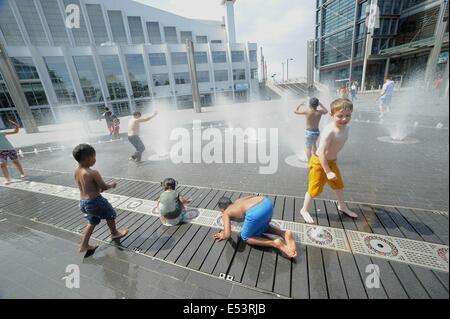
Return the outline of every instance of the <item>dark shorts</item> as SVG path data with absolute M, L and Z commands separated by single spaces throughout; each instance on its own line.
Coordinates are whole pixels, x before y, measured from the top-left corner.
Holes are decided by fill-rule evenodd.
M 96 198 L 92 200 L 80 200 L 79 206 L 81 211 L 85 214 L 85 218 L 87 219 L 90 224 L 95 226 L 99 224 L 102 219 L 110 220 L 114 220 L 116 217 L 116 213 L 111 205 L 105 198 L 100 195 Z
M 0 152 L 0 164 L 8 163 L 7 162 L 8 157 L 9 159 L 13 160 L 13 161 L 18 159 L 17 152 L 14 150 L 3 150 L 1 151 Z

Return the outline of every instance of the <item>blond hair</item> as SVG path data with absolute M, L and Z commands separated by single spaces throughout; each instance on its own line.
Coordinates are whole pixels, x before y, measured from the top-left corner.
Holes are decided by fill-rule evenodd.
M 337 112 L 344 110 L 353 112 L 353 103 L 348 99 L 341 98 L 337 99 L 331 103 L 331 115 L 333 115 Z

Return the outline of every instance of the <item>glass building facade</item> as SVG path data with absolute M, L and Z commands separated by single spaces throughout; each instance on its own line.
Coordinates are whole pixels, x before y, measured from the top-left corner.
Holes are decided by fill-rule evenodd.
M 320 81 L 324 83 L 328 83 L 330 87 L 336 87 L 354 80 L 361 84 L 364 61 L 367 57 L 367 65 L 365 89 L 377 89 L 381 86 L 385 75 L 389 75 L 402 80 L 408 77 L 408 68 L 399 67 L 402 63 L 397 56 L 402 52 L 402 46 L 412 44 L 429 39 L 433 45 L 432 39 L 435 33 L 440 7 L 439 1 L 432 4 L 422 0 L 316 0 L 316 24 L 315 65 Z M 379 23 L 372 33 L 368 34 L 366 23 L 369 5 L 378 4 Z M 431 50 L 429 45 L 427 50 L 423 46 L 407 54 L 418 57 L 422 70 L 425 66 L 420 58 L 421 54 L 427 56 Z M 448 52 L 448 35 L 442 50 Z M 366 56 L 366 46 L 369 50 Z
M 248 81 L 248 98 L 252 93 L 256 97 L 259 89 L 257 74 L 257 45 L 253 43 L 228 43 L 226 29 L 221 21 L 208 21 L 188 19 L 129 0 L 114 1 L 98 0 L 0 0 L 0 39 L 10 57 L 32 112 L 39 124 L 56 122 L 70 116 L 70 109 L 86 107 L 91 118 L 99 118 L 104 107 L 109 107 L 121 114 L 127 114 L 159 100 L 186 107 L 192 102 L 186 40 L 193 40 L 195 48 L 194 58 L 197 66 L 197 76 L 202 102 L 209 106 L 220 94 L 235 98 L 235 88 L 233 81 Z M 0 75 L 0 128 L 4 127 L 3 119 L 10 118 L 20 122 L 4 79 Z

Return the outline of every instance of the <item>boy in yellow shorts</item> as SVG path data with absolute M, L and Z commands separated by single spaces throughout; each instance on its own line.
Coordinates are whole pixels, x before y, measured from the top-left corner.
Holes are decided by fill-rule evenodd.
M 338 202 L 338 211 L 355 219 L 359 216 L 350 210 L 345 203 L 343 194 L 344 184 L 337 163 L 337 155 L 345 145 L 349 135 L 349 130 L 348 123 L 350 122 L 353 109 L 353 105 L 350 100 L 340 98 L 331 103 L 331 110 L 332 122 L 324 129 L 317 154 L 312 156 L 309 163 L 309 171 L 308 190 L 305 196 L 303 207 L 300 212 L 302 216 L 307 223 L 314 223 L 314 221 L 309 213 L 310 207 L 314 198 L 321 194 L 326 183 L 335 191 Z

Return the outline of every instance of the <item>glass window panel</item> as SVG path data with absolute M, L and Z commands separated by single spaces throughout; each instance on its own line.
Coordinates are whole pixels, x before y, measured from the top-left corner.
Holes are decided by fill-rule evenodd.
M 145 71 L 145 67 L 142 55 L 138 54 L 128 54 L 130 55 L 125 55 L 129 76 L 130 81 L 133 92 L 134 98 L 142 97 L 146 97 L 150 96 L 149 88 Z
M 142 26 L 141 18 L 138 16 L 129 16 L 128 19 L 129 26 L 131 37 L 132 43 L 135 44 L 140 44 L 145 43 L 145 39 Z
M 118 56 L 113 55 L 106 55 L 100 56 L 101 64 L 102 62 L 103 71 L 111 100 L 123 99 L 127 97 L 127 95 L 125 87 L 125 83 L 120 64 Z
M 172 64 L 175 65 L 183 65 L 188 63 L 187 58 L 187 54 L 184 52 L 172 52 L 171 55 Z
M 56 46 L 65 45 L 69 45 L 69 40 L 66 31 L 65 21 L 64 20 L 57 2 L 54 0 L 40 0 L 41 5 L 54 43 Z
M 162 42 L 159 24 L 158 22 L 146 22 L 149 40 L 151 44 L 161 44 Z
M 208 62 L 207 53 L 205 52 L 195 52 L 194 56 L 195 58 L 195 62 L 198 64 L 207 64 Z
M 237 81 L 242 80 L 246 80 L 245 69 L 234 69 L 233 72 L 233 80 Z
M 201 83 L 210 82 L 209 73 L 209 71 L 197 71 L 197 79 L 199 83 Z
M 119 10 L 109 10 L 107 11 L 111 29 L 113 40 L 113 42 L 121 44 L 127 44 L 127 38 L 125 28 L 123 22 L 122 16 L 122 12 Z
M 180 34 L 181 43 L 183 44 L 186 43 L 186 40 L 190 40 L 193 41 L 193 39 L 192 32 L 190 31 L 181 31 Z
M 12 57 L 11 59 L 14 67 L 18 76 L 20 80 L 28 80 L 39 79 L 39 76 L 37 70 L 31 57 Z
M 7 44 L 11 46 L 19 46 L 24 45 L 24 41 L 21 34 L 20 30 L 9 5 L 8 1 L 2 0 L 0 2 L 1 7 L 0 12 L 0 28 Z
M 215 70 L 214 73 L 215 81 L 218 82 L 227 82 L 228 80 L 228 70 Z
M 351 27 L 354 22 L 355 6 L 355 0 L 335 0 L 325 6 L 322 11 L 322 34 L 326 35 L 336 31 L 347 26 Z
M 165 41 L 170 44 L 176 44 L 178 43 L 178 39 L 176 29 L 176 27 L 164 27 Z
M 13 102 L 8 91 L 6 86 L 4 83 L 0 83 L 0 108 L 11 108 L 15 107 Z
M 169 75 L 167 74 L 153 74 L 152 79 L 153 77 L 153 84 L 155 87 L 162 86 L 166 86 L 170 85 Z
M 196 42 L 199 43 L 208 43 L 208 37 L 206 36 L 196 36 Z
M 174 73 L 175 83 L 178 84 L 187 84 L 191 83 L 190 78 L 190 76 L 188 72 L 181 72 L 179 73 Z
M 59 104 L 77 104 L 77 100 L 75 94 L 74 88 L 63 57 L 43 57 L 55 92 Z
M 98 46 L 103 43 L 109 42 L 106 26 L 101 6 L 98 4 L 86 4 L 86 7 L 91 27 L 94 37 L 95 42 Z
M 168 63 L 166 61 L 166 57 L 165 53 L 152 53 L 150 54 L 149 55 L 149 59 L 151 66 L 164 66 Z
M 244 55 L 244 51 L 232 51 L 231 54 L 232 58 L 232 62 L 244 62 L 245 60 Z
M 257 51 L 255 50 L 250 50 L 249 53 L 250 58 L 250 62 L 257 62 Z
M 29 37 L 32 44 L 38 46 L 48 46 L 49 44 L 47 39 L 36 8 L 33 1 L 32 3 L 28 0 L 16 0 L 16 4 L 18 8 L 27 32 Z
M 97 74 L 94 62 L 92 56 L 73 56 L 74 63 L 78 74 L 78 76 L 86 102 L 98 102 L 103 101 L 103 97 L 100 85 L 99 78 Z
M 212 53 L 213 63 L 227 63 L 226 51 L 213 51 Z

